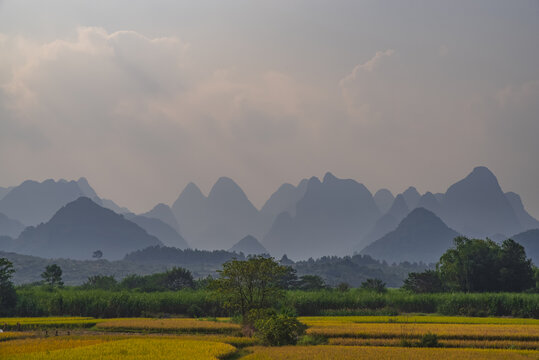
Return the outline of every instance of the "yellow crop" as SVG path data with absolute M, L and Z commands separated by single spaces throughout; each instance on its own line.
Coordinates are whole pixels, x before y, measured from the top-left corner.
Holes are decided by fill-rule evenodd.
M 87 336 L 83 337 L 77 336 L 69 336 L 67 337 L 56 337 L 38 338 L 14 340 L 4 343 L 0 347 L 0 358 L 3 359 L 7 355 L 31 353 L 44 352 L 62 349 L 75 348 L 85 346 L 93 345 L 105 342 L 122 339 L 117 336 Z
M 129 319 L 116 319 L 99 323 L 97 329 L 119 331 L 127 331 L 172 332 L 205 333 L 231 333 L 239 331 L 240 327 L 239 325 L 226 322 L 214 321 L 203 321 L 195 319 L 180 318 L 174 319 L 160 319 L 138 318 L 133 318 Z
M 500 360 L 505 359 L 509 360 L 532 359 L 537 359 L 539 354 L 533 351 L 519 350 L 500 350 L 464 349 L 420 348 L 384 347 L 366 347 L 321 345 L 323 346 L 296 346 L 274 347 L 256 347 L 248 348 L 252 353 L 242 358 L 242 360 L 324 360 L 329 359 L 350 360 L 354 360 L 358 359 L 367 360 L 371 359 L 376 360 L 395 359 L 416 360 L 436 359 L 437 360 L 460 360 L 464 359 L 468 360 L 493 359 Z
M 59 327 L 66 327 L 70 328 L 77 327 L 90 327 L 103 320 L 96 319 L 89 317 L 34 317 L 32 318 L 0 318 L 0 328 L 7 329 L 27 329 Z
M 336 326 L 315 326 L 308 329 L 307 333 L 332 337 L 380 338 L 417 338 L 428 333 L 433 333 L 444 339 L 492 339 L 531 340 L 539 340 L 539 326 L 533 325 L 483 325 L 471 324 L 467 325 L 459 324 L 408 324 L 366 323 L 364 324 L 352 323 Z
M 45 360 L 49 359 L 60 360 L 93 360 L 97 359 L 104 360 L 115 360 L 119 359 L 134 360 L 173 360 L 177 359 L 208 360 L 214 360 L 234 353 L 236 350 L 232 345 L 215 342 L 172 339 L 149 338 L 147 339 L 129 339 L 125 340 L 100 343 L 93 345 L 72 348 L 68 348 L 52 351 L 45 351 L 22 354 L 15 354 L 3 356 L 2 360 Z
M 4 332 L 0 333 L 0 341 L 3 341 L 15 339 L 24 338 L 33 336 L 33 334 L 32 333 L 18 332 Z
M 438 341 L 441 346 L 452 348 L 452 347 L 467 348 L 516 349 L 539 350 L 539 341 L 528 341 L 506 340 L 446 340 L 442 339 Z M 397 338 L 383 339 L 346 338 L 329 338 L 327 342 L 331 345 L 362 346 L 401 346 L 402 340 Z M 418 343 L 418 340 L 414 340 L 410 342 Z
M 528 325 L 539 325 L 539 319 L 517 318 L 474 317 L 442 316 L 433 316 L 429 315 L 423 316 L 405 316 L 402 315 L 398 316 L 327 316 L 305 317 L 299 317 L 300 321 L 310 326 L 326 326 L 341 325 L 351 323 L 426 323 L 449 324 L 473 324 Z

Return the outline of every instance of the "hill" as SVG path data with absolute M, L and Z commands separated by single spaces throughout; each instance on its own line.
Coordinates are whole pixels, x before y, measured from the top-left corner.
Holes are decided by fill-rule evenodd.
M 131 214 L 125 214 L 125 218 L 141 227 L 143 229 L 150 235 L 154 236 L 157 238 L 166 246 L 174 247 L 182 249 L 188 248 L 189 246 L 183 237 L 173 228 L 159 219 L 143 216 Z
M 533 262 L 536 266 L 539 265 L 539 229 L 532 229 L 534 230 L 529 230 L 510 237 L 515 241 L 522 245 L 525 249 L 527 257 L 532 259 Z
M 460 234 L 446 226 L 441 219 L 431 212 L 423 208 L 416 208 L 404 219 L 401 222 L 396 229 L 371 244 L 362 250 L 361 253 L 369 255 L 377 259 L 382 259 L 391 262 L 413 261 L 417 262 L 421 261 L 426 263 L 437 262 L 443 253 L 452 246 L 454 238 Z
M 25 227 L 23 224 L 16 220 L 11 219 L 4 214 L 0 213 L 0 236 L 8 236 L 12 238 L 18 237 Z
M 200 249 L 226 249 L 231 247 L 236 241 L 250 234 L 256 234 L 259 227 L 258 210 L 254 207 L 240 187 L 231 178 L 221 177 L 213 186 L 207 198 L 204 196 L 195 184 L 190 183 L 184 190 L 173 205 L 172 209 L 177 219 L 183 235 L 189 240 L 192 247 Z
M 303 259 L 328 255 L 343 255 L 350 254 L 358 240 L 374 223 L 380 214 L 371 194 L 365 186 L 351 179 L 339 179 L 327 172 L 322 182 L 317 178 L 313 177 L 308 182 L 304 197 L 297 203 L 295 217 L 286 212 L 278 216 L 262 243 L 270 252 L 274 256 L 279 257 L 286 253 L 290 258 Z
M 163 245 L 156 237 L 150 235 L 139 226 L 110 210 L 102 207 L 85 197 L 80 198 L 62 207 L 52 218 L 49 222 L 33 227 L 26 228 L 14 243 L 13 252 L 50 258 L 58 258 L 87 259 L 91 258 L 94 251 L 101 250 L 106 259 L 120 259 L 128 252 L 154 245 Z
M 233 247 L 228 250 L 229 252 L 242 253 L 246 255 L 255 255 L 268 254 L 268 252 L 254 236 L 248 235 L 235 244 Z
M 162 221 L 167 224 L 179 233 L 180 233 L 180 228 L 177 220 L 172 210 L 168 205 L 160 203 L 160 204 L 156 205 L 153 209 L 141 215 L 148 218 L 153 218 L 158 219 Z

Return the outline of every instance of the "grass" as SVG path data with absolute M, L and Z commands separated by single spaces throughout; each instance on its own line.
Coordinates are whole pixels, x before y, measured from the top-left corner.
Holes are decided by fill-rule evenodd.
M 240 325 L 222 321 L 203 321 L 196 319 L 183 318 L 163 319 L 137 318 L 130 319 L 117 319 L 101 322 L 95 327 L 100 330 L 118 331 L 155 332 L 184 333 L 198 333 L 219 334 L 223 333 L 230 334 L 240 333 Z

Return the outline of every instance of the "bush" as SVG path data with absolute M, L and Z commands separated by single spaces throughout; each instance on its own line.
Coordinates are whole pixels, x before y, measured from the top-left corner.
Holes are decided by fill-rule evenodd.
M 420 347 L 439 347 L 440 345 L 438 341 L 438 337 L 436 334 L 430 333 L 426 333 L 428 334 L 423 335 L 418 345 Z
M 320 335 L 314 334 L 316 335 L 305 335 L 300 337 L 297 343 L 299 345 L 323 345 L 328 344 L 328 340 L 327 337 Z
M 336 286 L 336 290 L 340 291 L 341 292 L 346 292 L 350 290 L 350 286 L 349 284 L 345 282 L 341 282 Z
M 362 282 L 361 287 L 361 289 L 378 293 L 383 293 L 387 291 L 386 286 L 386 285 L 382 280 L 378 279 L 367 279 L 366 281 Z
M 272 346 L 294 345 L 298 342 L 298 338 L 305 334 L 306 327 L 307 326 L 297 320 L 297 318 L 288 316 L 283 314 L 273 315 L 267 318 L 257 320 L 255 324 L 256 332 L 256 336 L 262 340 L 266 344 Z

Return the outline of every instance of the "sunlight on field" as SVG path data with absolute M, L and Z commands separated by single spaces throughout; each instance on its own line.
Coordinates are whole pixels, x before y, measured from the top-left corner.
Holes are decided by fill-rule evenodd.
M 299 317 L 300 321 L 310 326 L 326 326 L 339 325 L 349 323 L 426 323 L 449 324 L 487 324 L 512 325 L 539 325 L 539 319 L 517 318 L 474 317 L 446 316 L 434 316 L 430 315 L 420 316 L 406 316 L 403 315 L 399 316 L 327 316 L 305 317 Z
M 539 326 L 535 325 L 488 325 L 466 324 L 405 324 L 369 323 L 365 324 L 351 323 L 339 325 L 314 327 L 308 328 L 308 333 L 330 337 L 384 338 L 403 338 L 412 337 L 416 338 L 429 333 L 433 333 L 444 339 L 502 339 L 525 340 L 539 340 Z
M 96 327 L 101 330 L 122 331 L 129 331 L 172 332 L 229 333 L 239 332 L 239 325 L 227 322 L 219 321 L 209 321 L 205 320 L 181 318 L 173 319 L 132 318 L 130 319 L 114 319 L 99 323 Z
M 28 329 L 48 327 L 65 327 L 69 328 L 80 327 L 91 327 L 103 320 L 96 319 L 89 317 L 38 317 L 24 318 L 18 317 L 20 318 L 0 318 L 0 328 L 9 329 L 16 329 L 19 327 L 22 329 Z
M 69 346 L 54 349 L 36 348 L 33 352 L 23 347 L 20 353 L 14 353 L 3 355 L 2 360 L 37 360 L 54 359 L 65 360 L 76 359 L 87 360 L 101 359 L 105 360 L 122 359 L 148 360 L 163 359 L 175 359 L 214 360 L 233 353 L 237 350 L 231 345 L 217 342 L 189 340 L 152 338 L 144 339 L 140 338 L 100 342 L 99 339 L 93 339 L 94 343 L 77 341 L 73 342 L 68 342 Z
M 295 360 L 322 360 L 329 359 L 350 360 L 363 359 L 367 360 L 371 359 L 375 360 L 394 359 L 421 360 L 429 359 L 446 360 L 457 360 L 468 359 L 472 360 L 487 359 L 505 359 L 509 360 L 530 359 L 537 359 L 537 353 L 529 351 L 495 350 L 467 349 L 446 349 L 406 348 L 394 347 L 390 348 L 378 347 L 359 347 L 322 345 L 306 347 L 302 346 L 268 347 L 259 347 L 247 348 L 254 353 L 241 358 L 245 360 L 268 360 L 272 359 Z

